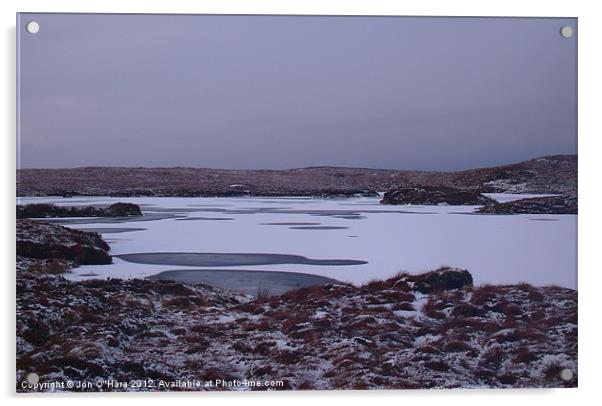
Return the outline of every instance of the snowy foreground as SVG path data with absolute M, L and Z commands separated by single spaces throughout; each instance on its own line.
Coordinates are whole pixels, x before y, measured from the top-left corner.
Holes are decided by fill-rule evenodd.
M 577 215 L 485 215 L 473 214 L 477 206 L 395 206 L 381 205 L 378 198 L 325 199 L 311 198 L 104 198 L 45 198 L 19 198 L 19 204 L 50 202 L 60 205 L 107 205 L 122 200 L 142 206 L 144 217 L 140 219 L 117 220 L 97 219 L 55 219 L 51 221 L 73 228 L 100 232 L 111 247 L 114 264 L 85 266 L 74 269 L 67 277 L 72 280 L 113 277 L 124 278 L 146 277 L 173 270 L 215 270 L 216 266 L 184 265 L 177 262 L 162 264 L 128 262 L 116 256 L 125 254 L 156 253 L 283 254 L 310 258 L 316 263 L 268 263 L 260 265 L 231 264 L 218 269 L 301 272 L 358 284 L 374 279 L 387 278 L 400 271 L 418 273 L 444 266 L 453 266 L 470 270 L 477 284 L 511 284 L 526 282 L 536 286 L 555 285 L 575 289 L 577 277 L 576 262 Z M 500 202 L 535 196 L 511 194 L 487 194 Z M 357 262 L 352 265 L 320 265 L 318 260 L 336 260 Z
M 281 296 L 258 299 L 202 285 L 184 285 L 173 281 L 127 280 L 116 279 L 73 282 L 44 272 L 44 261 L 19 258 L 17 276 L 17 391 L 92 391 L 346 389 L 569 387 L 577 386 L 577 291 L 558 287 L 537 288 L 527 285 L 471 287 L 469 273 L 450 269 L 436 271 L 448 279 L 448 285 L 434 286 L 429 275 L 403 275 L 361 286 L 330 284 L 291 291 Z M 33 370 L 40 378 L 37 386 L 27 385 L 27 375 Z M 450 275 L 457 280 L 449 285 Z

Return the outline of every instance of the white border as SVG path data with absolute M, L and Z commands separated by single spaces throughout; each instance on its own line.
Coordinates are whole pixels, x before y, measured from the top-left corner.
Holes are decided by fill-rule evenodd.
M 11 403 L 16 400 L 14 393 L 14 270 L 15 143 L 15 12 L 22 12 L 210 13 L 222 14 L 299 14 L 513 16 L 579 17 L 579 281 L 579 390 L 510 390 L 402 391 L 304 392 L 232 394 L 139 394 L 145 402 L 160 404 L 170 401 L 165 397 L 179 397 L 178 401 L 211 402 L 243 402 L 245 406 L 270 402 L 297 404 L 319 401 L 340 401 L 351 404 L 362 404 L 373 399 L 377 402 L 400 402 L 475 405 L 505 405 L 518 401 L 544 402 L 548 405 L 566 405 L 584 402 L 594 397 L 600 365 L 599 345 L 602 304 L 598 298 L 601 289 L 600 222 L 600 181 L 602 153 L 600 149 L 602 105 L 600 101 L 602 86 L 602 60 L 601 56 L 602 18 L 595 1 L 538 1 L 516 0 L 497 1 L 467 0 L 408 1 L 388 0 L 225 0 L 218 1 L 198 0 L 123 0 L 85 1 L 1 0 L 0 5 L 0 20 L 2 25 L 3 51 L 0 64 L 2 71 L 1 122 L 4 128 L 2 140 L 2 206 L 0 247 L 4 266 L 2 270 L 4 294 L 2 300 L 4 327 L 2 337 L 3 363 L 0 378 L 0 387 Z M 106 396 L 63 396 L 19 396 L 19 400 L 31 403 L 54 401 L 95 403 L 106 402 Z M 110 398 L 127 398 L 132 396 L 112 394 Z

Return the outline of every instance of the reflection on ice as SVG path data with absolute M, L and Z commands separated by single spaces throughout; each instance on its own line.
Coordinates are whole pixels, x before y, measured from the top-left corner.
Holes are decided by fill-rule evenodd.
M 171 280 L 175 280 L 186 283 L 203 283 L 209 285 L 229 289 L 233 289 L 248 294 L 255 295 L 262 288 L 267 288 L 272 295 L 279 295 L 287 291 L 287 290 L 328 283 L 339 283 L 333 279 L 305 273 L 252 270 L 230 270 L 194 269 L 192 270 L 178 270 L 166 271 L 150 277 L 152 279 L 158 280 L 162 279 Z
M 172 265 L 187 266 L 230 266 L 253 265 L 294 264 L 331 266 L 356 265 L 366 264 L 367 261 L 343 259 L 312 259 L 297 255 L 258 253 L 193 253 L 167 252 L 159 253 L 154 252 L 150 253 L 137 253 L 117 255 L 117 257 L 125 261 L 143 264 Z

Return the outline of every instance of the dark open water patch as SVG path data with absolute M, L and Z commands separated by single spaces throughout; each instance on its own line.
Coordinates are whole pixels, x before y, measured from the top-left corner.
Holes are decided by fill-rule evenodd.
M 78 218 L 32 218 L 31 220 L 43 221 L 61 225 L 78 224 L 84 224 L 107 223 L 111 224 L 120 223 L 140 222 L 161 220 L 166 219 L 175 219 L 185 217 L 180 215 L 170 214 L 146 214 L 142 216 L 112 217 L 100 217 Z
M 127 227 L 120 228 L 116 227 L 112 228 L 97 228 L 91 227 L 93 228 L 79 228 L 78 230 L 82 231 L 93 232 L 104 234 L 122 233 L 136 231 L 142 231 L 147 229 L 145 228 L 125 228 Z
M 350 202 L 352 203 L 342 202 L 338 204 L 341 206 L 363 206 L 361 207 L 368 206 L 373 206 L 377 207 L 381 206 L 381 202 L 380 204 L 378 201 L 374 203 L 364 202 Z
M 288 226 L 314 226 L 321 225 L 321 223 L 317 222 L 272 222 L 270 223 L 260 223 L 260 225 L 269 225 Z
M 190 207 L 206 207 L 210 208 L 229 207 L 233 205 L 231 204 L 211 203 L 209 204 L 189 204 L 185 206 Z
M 197 212 L 207 211 L 207 209 L 201 208 L 192 207 L 180 208 L 158 207 L 149 207 L 142 212 L 145 213 L 154 213 L 177 214 L 183 214 Z M 213 208 L 210 209 L 213 210 Z
M 275 271 L 249 270 L 206 270 L 175 270 L 165 271 L 149 277 L 149 279 L 156 280 L 172 280 L 190 284 L 201 283 L 216 287 L 239 291 L 247 294 L 256 295 L 259 289 L 268 289 L 272 295 L 279 295 L 289 290 L 310 286 L 319 285 L 330 283 L 341 283 L 337 280 L 325 277 L 303 273 Z
M 529 218 L 529 220 L 534 221 L 559 221 L 558 219 L 552 218 Z
M 365 219 L 366 217 L 367 216 L 355 215 L 338 215 L 336 216 L 332 216 L 335 218 L 352 220 L 356 220 Z
M 289 227 L 289 229 L 300 230 L 334 230 L 347 229 L 350 227 L 336 226 L 296 226 L 292 227 Z
M 356 210 L 334 209 L 330 210 L 326 209 L 311 209 L 307 210 L 299 209 L 292 209 L 273 207 L 261 207 L 257 208 L 224 209 L 218 208 L 207 208 L 199 211 L 207 212 L 222 213 L 226 215 L 243 215 L 247 214 L 251 215 L 256 214 L 301 214 L 320 217 L 349 218 L 358 219 L 361 215 L 366 213 L 375 214 L 439 214 L 436 212 L 422 212 L 398 210 L 386 210 L 370 209 Z
M 200 221 L 209 221 L 230 220 L 234 220 L 234 218 L 226 217 L 187 217 L 183 218 L 178 218 L 175 220 L 180 221 L 195 221 L 193 220 Z
M 236 266 L 259 265 L 286 264 L 321 265 L 324 266 L 346 266 L 367 264 L 367 261 L 344 259 L 312 259 L 298 255 L 259 253 L 191 253 L 169 252 L 155 252 L 151 253 L 138 253 L 115 255 L 116 257 L 129 262 L 144 264 L 163 265 L 190 266 Z
M 312 199 L 294 199 L 286 198 L 288 199 L 276 200 L 277 201 L 271 200 L 266 200 L 256 202 L 258 203 L 274 205 L 277 204 L 282 204 L 288 202 L 294 202 L 295 206 L 297 204 L 304 204 L 313 203 Z

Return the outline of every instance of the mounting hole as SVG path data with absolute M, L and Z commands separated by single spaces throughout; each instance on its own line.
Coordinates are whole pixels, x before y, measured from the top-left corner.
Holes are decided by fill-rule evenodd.
M 26 380 L 28 384 L 33 385 L 35 385 L 39 383 L 39 377 L 37 373 L 31 372 L 26 376 Z
M 38 22 L 34 21 L 31 21 L 26 24 L 26 28 L 27 32 L 31 34 L 35 34 L 39 32 L 40 26 Z
M 567 38 L 567 39 L 573 36 L 573 30 L 571 26 L 562 26 L 560 30 L 560 34 L 563 38 Z
M 573 374 L 572 370 L 568 369 L 569 368 L 565 368 L 561 370 L 560 375 L 561 379 L 568 382 L 569 381 L 573 378 Z

